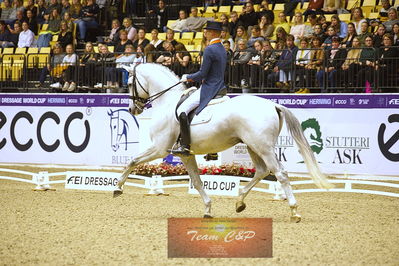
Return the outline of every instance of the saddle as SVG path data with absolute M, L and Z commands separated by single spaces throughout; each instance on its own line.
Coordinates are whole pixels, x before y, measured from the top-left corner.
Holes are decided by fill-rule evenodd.
M 187 114 L 189 121 L 190 125 L 193 125 L 206 123 L 210 121 L 212 117 L 212 114 L 205 109 L 197 116 L 195 116 L 195 113 L 198 107 L 196 107 L 188 114 Z M 223 88 L 207 105 L 208 106 L 218 104 L 226 101 L 227 100 L 231 98 L 227 96 L 226 97 L 227 92 L 227 88 Z M 178 116 L 177 111 L 179 107 L 190 95 L 194 93 L 197 89 L 196 87 L 192 87 L 184 91 L 179 101 L 176 106 L 175 111 L 175 117 L 178 122 Z

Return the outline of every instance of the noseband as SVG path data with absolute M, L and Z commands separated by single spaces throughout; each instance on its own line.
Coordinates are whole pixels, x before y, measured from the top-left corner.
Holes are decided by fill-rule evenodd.
M 136 72 L 136 68 L 138 65 L 136 64 L 133 69 L 133 78 L 132 87 L 133 85 L 132 95 L 128 98 L 132 99 L 134 104 L 135 108 L 142 109 L 140 110 L 145 109 L 155 100 L 161 96 L 168 91 L 181 83 L 180 81 L 172 86 L 155 94 L 151 96 L 148 90 L 145 89 L 142 85 L 137 77 Z M 147 99 L 140 97 L 138 93 L 137 84 L 138 84 L 143 91 L 149 96 Z

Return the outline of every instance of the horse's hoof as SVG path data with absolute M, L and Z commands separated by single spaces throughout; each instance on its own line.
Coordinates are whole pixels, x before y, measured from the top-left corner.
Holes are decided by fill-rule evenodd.
M 208 218 L 206 219 L 213 218 L 211 215 L 205 214 L 203 218 Z
M 301 216 L 298 214 L 291 216 L 290 221 L 295 223 L 299 223 L 301 220 Z
M 113 198 L 115 198 L 121 196 L 123 194 L 123 190 L 115 190 L 113 193 Z
M 238 213 L 243 211 L 244 209 L 245 211 L 246 205 L 243 201 L 239 201 L 237 202 L 236 203 L 236 212 Z

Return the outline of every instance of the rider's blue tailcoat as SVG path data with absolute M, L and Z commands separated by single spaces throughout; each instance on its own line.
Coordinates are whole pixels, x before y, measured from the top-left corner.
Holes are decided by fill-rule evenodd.
M 203 61 L 199 71 L 195 73 L 188 75 L 187 78 L 193 80 L 197 82 L 202 82 L 200 99 L 200 103 L 196 112 L 197 115 L 204 109 L 211 99 L 213 99 L 221 89 L 225 88 L 224 79 L 224 74 L 226 66 L 227 54 L 221 42 L 217 42 L 209 45 L 205 49 L 203 55 Z

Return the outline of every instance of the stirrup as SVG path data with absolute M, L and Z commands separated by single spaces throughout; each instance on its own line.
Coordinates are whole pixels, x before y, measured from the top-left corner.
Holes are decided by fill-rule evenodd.
M 176 147 L 178 148 L 172 147 L 172 149 L 167 149 L 168 152 L 174 155 L 184 156 L 188 156 L 193 155 L 193 153 L 190 149 L 188 145 L 188 147 L 181 146 Z

